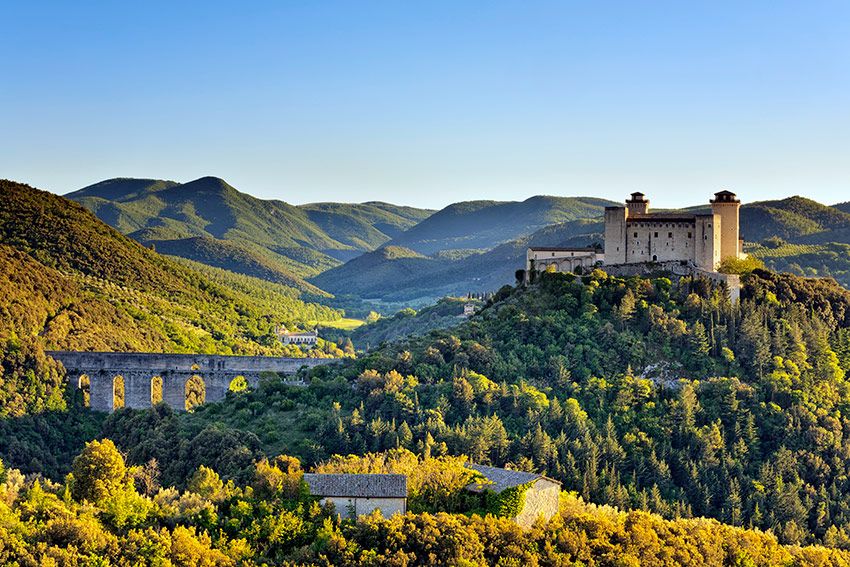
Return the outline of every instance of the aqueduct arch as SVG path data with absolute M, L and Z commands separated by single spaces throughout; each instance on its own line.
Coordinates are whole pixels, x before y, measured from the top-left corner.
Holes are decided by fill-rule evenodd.
M 65 366 L 69 382 L 83 390 L 88 387 L 89 407 L 95 410 L 110 412 L 120 407 L 116 402 L 119 376 L 123 391 L 123 408 L 149 408 L 159 400 L 182 412 L 187 406 L 186 384 L 197 375 L 203 382 L 203 402 L 214 402 L 224 398 L 237 378 L 241 378 L 248 388 L 257 388 L 261 375 L 271 373 L 290 378 L 301 368 L 334 363 L 337 359 L 294 358 L 247 356 L 231 356 L 178 354 L 53 351 L 46 352 Z M 299 386 L 304 383 L 292 379 L 288 382 Z

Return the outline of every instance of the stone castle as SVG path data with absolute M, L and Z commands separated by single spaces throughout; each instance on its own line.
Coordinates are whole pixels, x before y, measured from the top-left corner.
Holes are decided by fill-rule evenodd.
M 603 265 L 609 270 L 637 275 L 642 270 L 641 266 L 660 266 L 683 272 L 697 271 L 714 275 L 720 263 L 729 258 L 744 258 L 743 241 L 740 236 L 739 223 L 740 201 L 733 192 L 720 191 L 710 200 L 711 212 L 699 213 L 658 213 L 649 211 L 649 201 L 643 193 L 634 192 L 623 206 L 605 207 L 604 254 L 595 248 L 534 247 L 527 249 L 526 268 L 526 279 L 534 272 L 551 271 L 571 273 Z
M 735 194 L 728 191 L 720 191 L 710 200 L 711 212 L 693 214 L 671 213 L 650 213 L 649 201 L 644 194 L 637 192 L 632 194 L 625 207 L 605 207 L 604 264 L 613 265 L 653 262 L 688 262 L 703 271 L 714 272 L 723 260 L 743 257 L 743 244 L 739 230 L 739 215 L 740 203 Z

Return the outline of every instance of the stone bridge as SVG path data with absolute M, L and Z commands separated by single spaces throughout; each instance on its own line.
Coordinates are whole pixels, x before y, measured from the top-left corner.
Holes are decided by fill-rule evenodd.
M 160 401 L 178 410 L 188 409 L 196 403 L 219 401 L 225 397 L 235 379 L 242 378 L 249 388 L 256 388 L 262 377 L 293 376 L 298 370 L 336 362 L 339 359 L 291 358 L 255 356 L 231 356 L 196 354 L 175 354 L 99 352 L 47 351 L 49 355 L 63 364 L 67 372 L 68 380 L 76 387 L 82 389 L 88 406 L 96 410 L 110 412 L 121 407 L 148 408 Z M 292 385 L 304 385 L 300 380 L 289 380 Z

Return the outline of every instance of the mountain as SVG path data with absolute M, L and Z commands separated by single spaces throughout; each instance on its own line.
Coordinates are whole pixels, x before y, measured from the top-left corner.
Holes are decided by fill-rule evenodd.
M 0 184 L 0 277 L 0 339 L 19 337 L 35 338 L 46 348 L 193 352 L 244 353 L 274 352 L 280 348 L 276 341 L 269 340 L 277 323 L 340 318 L 339 311 L 301 301 L 297 289 L 227 273 L 213 278 L 162 255 L 117 232 L 79 204 L 23 184 L 2 180 Z
M 142 179 L 109 179 L 66 195 L 92 211 L 102 220 L 138 241 L 170 252 L 250 275 L 269 272 L 272 280 L 297 282 L 302 277 L 315 274 L 381 245 L 429 215 L 431 211 L 376 202 L 357 204 L 320 203 L 296 206 L 277 200 L 262 200 L 241 192 L 219 178 L 205 177 L 183 184 L 170 181 Z M 225 254 L 223 258 L 213 258 L 216 249 Z
M 498 245 L 530 234 L 544 227 L 575 220 L 599 218 L 603 216 L 605 206 L 615 205 L 611 201 L 587 197 L 564 197 L 536 196 L 520 202 L 472 201 L 453 204 L 435 213 L 393 240 L 391 244 L 405 247 L 427 255 L 444 250 L 462 249 L 483 250 L 490 249 Z
M 850 227 L 850 212 L 841 210 L 842 205 L 828 206 L 800 196 L 793 196 L 781 200 L 761 201 L 742 204 L 740 211 L 741 236 L 748 242 L 758 242 L 768 238 L 777 237 L 790 242 L 806 241 L 823 243 L 828 242 L 849 242 L 847 231 Z M 688 208 L 688 212 L 710 212 L 710 207 L 706 205 Z
M 487 251 L 455 256 L 440 254 L 426 256 L 409 249 L 391 245 L 363 255 L 310 279 L 317 287 L 341 297 L 349 295 L 375 302 L 379 307 L 384 303 L 384 310 L 390 310 L 401 305 L 425 305 L 445 296 L 494 291 L 515 280 L 515 272 L 525 265 L 526 249 L 531 246 L 571 246 L 580 247 L 602 244 L 604 225 L 598 220 L 576 220 L 543 228 L 530 235 L 499 245 Z

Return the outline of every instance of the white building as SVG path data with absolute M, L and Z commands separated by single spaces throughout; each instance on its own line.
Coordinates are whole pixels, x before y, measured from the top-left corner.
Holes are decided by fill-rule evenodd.
M 283 326 L 278 332 L 280 339 L 284 345 L 294 345 L 312 347 L 317 344 L 318 335 L 318 331 L 300 332 L 290 332 Z
M 544 247 L 532 247 L 527 249 L 526 268 L 526 279 L 530 278 L 531 272 L 538 272 L 553 271 L 561 273 L 573 273 L 591 270 L 598 264 L 604 262 L 604 255 L 592 248 Z
M 369 514 L 378 509 L 385 518 L 397 513 L 405 514 L 407 510 L 407 476 L 402 474 L 304 474 L 304 478 L 312 495 L 321 497 L 321 504 L 331 503 L 342 517 L 351 518 Z
M 728 191 L 722 191 L 715 194 L 715 198 L 710 200 L 711 212 L 694 214 L 680 213 L 649 213 L 649 201 L 643 193 L 635 192 L 625 203 L 625 207 L 605 207 L 605 264 L 612 265 L 654 262 L 687 262 L 706 272 L 714 272 L 720 262 L 728 258 L 743 258 L 743 243 L 739 233 L 739 215 L 740 203 L 735 194 Z
M 501 493 L 507 489 L 524 485 L 529 485 L 526 490 L 522 508 L 513 519 L 519 525 L 525 528 L 531 527 L 539 518 L 548 521 L 559 512 L 561 484 L 557 481 L 536 473 L 531 473 L 469 463 L 467 467 L 481 473 L 490 483 L 475 483 L 468 486 L 467 490 L 477 492 L 492 491 L 496 493 Z

